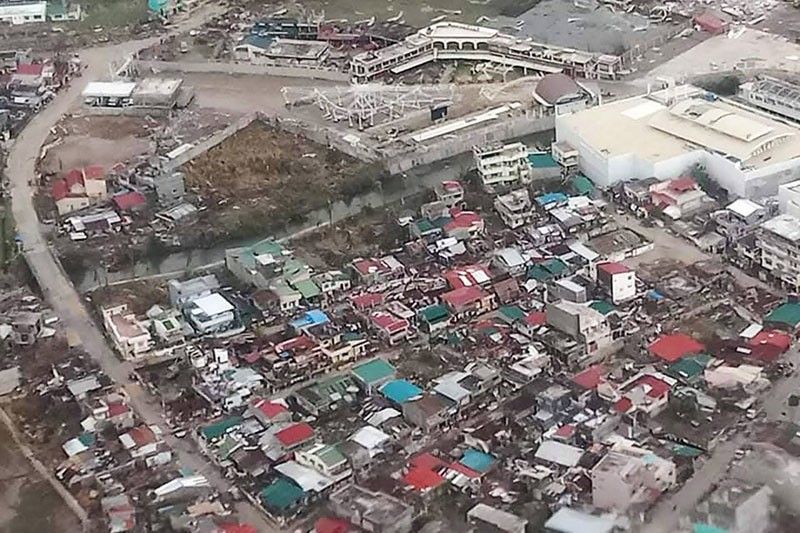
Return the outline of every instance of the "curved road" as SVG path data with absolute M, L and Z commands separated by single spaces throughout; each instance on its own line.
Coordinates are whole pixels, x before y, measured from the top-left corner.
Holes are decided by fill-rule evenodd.
M 166 426 L 159 402 L 128 378 L 132 366 L 119 360 L 86 310 L 80 297 L 52 254 L 42 231 L 32 200 L 36 178 L 36 161 L 52 127 L 70 110 L 89 81 L 107 76 L 109 63 L 113 61 L 118 64 L 130 54 L 158 42 L 158 37 L 81 51 L 80 58 L 85 67 L 82 77 L 73 79 L 70 87 L 63 91 L 31 121 L 14 142 L 8 155 L 6 173 L 10 188 L 13 214 L 22 243 L 24 256 L 44 295 L 65 326 L 79 335 L 85 350 L 109 377 L 129 392 L 131 406 L 145 423 Z M 167 435 L 165 441 L 174 450 L 181 465 L 204 475 L 216 490 L 226 492 L 232 485 L 186 440 L 180 440 Z M 240 520 L 250 523 L 263 532 L 279 531 L 252 504 L 241 502 L 235 507 Z M 175 26 L 172 31 L 179 32 L 202 25 L 207 19 L 220 11 L 218 5 L 196 11 L 186 23 Z

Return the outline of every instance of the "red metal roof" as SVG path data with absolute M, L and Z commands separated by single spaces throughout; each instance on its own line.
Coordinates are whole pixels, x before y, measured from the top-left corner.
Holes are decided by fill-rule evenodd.
M 456 192 L 464 189 L 459 181 L 451 180 L 446 180 L 441 182 L 442 188 L 449 192 Z
M 157 438 L 155 434 L 148 426 L 143 425 L 132 429 L 128 432 L 129 435 L 135 443 L 137 447 L 141 447 L 156 442 Z
M 16 74 L 23 75 L 28 75 L 37 76 L 42 74 L 43 70 L 43 64 L 37 63 L 19 63 L 16 68 Z
M 448 304 L 456 308 L 465 306 L 475 302 L 485 297 L 487 294 L 484 290 L 476 286 L 470 286 L 466 287 L 462 287 L 443 294 L 442 299 Z
M 614 404 L 613 409 L 620 413 L 627 413 L 631 409 L 633 405 L 631 400 L 627 397 L 623 397 Z
M 58 201 L 69 196 L 69 189 L 67 183 L 64 179 L 59 179 L 54 181 L 52 186 L 51 193 L 52 197 L 54 201 Z
M 308 423 L 302 422 L 298 422 L 279 431 L 275 434 L 276 438 L 285 446 L 292 446 L 304 442 L 314 437 L 314 430 Z
M 108 405 L 108 416 L 112 418 L 128 412 L 131 410 L 125 403 L 121 402 L 116 402 L 118 403 L 113 403 Z
M 527 314 L 525 318 L 526 323 L 531 326 L 540 326 L 546 324 L 546 313 L 542 311 L 535 311 Z
M 483 223 L 482 217 L 476 213 L 471 211 L 460 211 L 452 215 L 452 219 L 444 227 L 445 232 L 463 228 L 465 229 L 469 229 L 475 226 Z
M 360 309 L 367 309 L 382 304 L 384 300 L 384 293 L 364 293 L 356 296 L 351 296 L 350 299 L 354 306 Z
M 632 270 L 625 265 L 621 263 L 615 262 L 607 262 L 605 263 L 601 263 L 597 265 L 598 270 L 601 270 L 605 272 L 610 275 L 625 273 L 629 272 Z
M 782 352 L 788 351 L 791 346 L 792 340 L 791 335 L 782 331 L 774 330 L 763 330 L 750 340 L 748 344 L 753 347 L 767 344 L 776 347 Z
M 558 428 L 554 434 L 555 436 L 563 439 L 567 439 L 571 438 L 574 434 L 576 430 L 575 426 L 570 424 L 566 424 Z
M 288 412 L 288 409 L 283 405 L 279 403 L 260 399 L 255 402 L 254 405 L 259 411 L 269 418 L 273 418 L 281 414 Z
M 315 347 L 318 344 L 313 339 L 305 335 L 300 335 L 277 344 L 274 349 L 276 353 L 291 351 L 291 352 L 309 350 Z
M 652 354 L 668 362 L 674 362 L 689 354 L 701 353 L 705 349 L 704 345 L 690 336 L 682 333 L 662 335 L 648 347 Z
M 673 179 L 669 184 L 669 188 L 674 191 L 679 192 L 684 192 L 696 189 L 698 186 L 694 179 L 690 177 L 683 177 L 681 178 Z
M 229 523 L 222 523 L 217 526 L 222 530 L 223 533 L 258 533 L 257 528 L 249 524 Z
M 581 387 L 588 390 L 597 388 L 597 387 L 604 379 L 604 375 L 606 371 L 605 366 L 598 364 L 590 367 L 575 375 L 572 379 L 572 381 Z
M 393 333 L 407 329 L 409 327 L 409 323 L 406 319 L 399 318 L 387 312 L 378 311 L 371 314 L 370 318 L 373 324 L 389 333 Z
M 373 259 L 361 259 L 353 262 L 353 265 L 356 270 L 363 275 L 367 275 L 378 272 L 388 272 L 389 269 L 382 261 Z
M 91 165 L 83 169 L 84 179 L 103 179 L 106 173 L 103 167 L 99 165 Z
M 669 384 L 662 380 L 654 376 L 647 374 L 636 381 L 635 386 L 648 386 L 649 388 L 647 395 L 651 398 L 657 399 L 662 397 L 669 392 L 671 388 Z
M 146 199 L 144 195 L 137 191 L 133 191 L 114 196 L 112 200 L 117 208 L 122 211 L 126 211 L 142 205 L 146 204 Z
M 402 478 L 405 483 L 417 490 L 421 491 L 435 488 L 443 484 L 445 480 L 442 475 L 435 471 L 419 467 L 412 467 Z
M 344 520 L 336 518 L 326 517 L 320 517 L 315 524 L 315 533 L 346 533 L 351 530 L 351 524 Z

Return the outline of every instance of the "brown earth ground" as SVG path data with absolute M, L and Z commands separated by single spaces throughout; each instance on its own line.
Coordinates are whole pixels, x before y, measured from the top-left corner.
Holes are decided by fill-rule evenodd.
M 41 479 L 15 445 L 6 427 L 0 424 L 0 533 L 27 533 L 72 532 L 81 530 L 80 523 L 47 482 Z
M 187 189 L 197 194 L 209 208 L 201 214 L 200 227 L 207 228 L 197 241 L 208 243 L 217 241 L 222 237 L 242 237 L 266 233 L 290 223 L 301 221 L 308 212 L 325 207 L 330 202 L 342 199 L 346 200 L 371 189 L 380 172 L 377 168 L 311 142 L 300 136 L 277 130 L 262 122 L 255 122 L 224 142 L 184 166 Z

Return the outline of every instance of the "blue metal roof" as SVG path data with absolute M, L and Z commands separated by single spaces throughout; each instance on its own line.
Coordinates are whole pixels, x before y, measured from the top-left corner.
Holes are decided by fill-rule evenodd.
M 417 396 L 421 395 L 423 391 L 415 385 L 405 380 L 400 379 L 389 382 L 381 388 L 381 393 L 388 399 L 393 402 L 400 404 L 404 403 Z
M 459 462 L 463 465 L 470 469 L 480 473 L 487 473 L 495 461 L 495 457 L 491 455 L 469 447 L 464 453 Z
M 313 310 L 306 311 L 302 317 L 291 322 L 291 326 L 296 329 L 306 328 L 328 323 L 330 320 L 326 313 L 318 309 L 311 309 Z
M 535 201 L 542 206 L 547 205 L 552 203 L 556 203 L 567 202 L 568 198 L 566 194 L 558 192 L 552 192 L 536 197 Z

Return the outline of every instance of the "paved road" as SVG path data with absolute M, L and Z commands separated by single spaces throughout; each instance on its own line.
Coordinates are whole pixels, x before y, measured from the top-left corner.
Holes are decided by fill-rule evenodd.
M 70 110 L 88 81 L 107 77 L 109 61 L 119 63 L 129 54 L 158 41 L 154 38 L 105 47 L 85 50 L 79 54 L 85 67 L 82 78 L 74 79 L 71 86 L 56 97 L 53 102 L 34 118 L 15 141 L 8 156 L 6 174 L 9 181 L 13 212 L 26 260 L 49 303 L 67 327 L 79 336 L 85 350 L 100 366 L 107 375 L 129 392 L 132 407 L 143 421 L 149 424 L 165 425 L 159 403 L 128 378 L 132 366 L 118 359 L 86 310 L 80 297 L 52 255 L 42 231 L 32 200 L 36 175 L 35 166 L 40 150 L 53 126 Z M 231 486 L 190 443 L 167 436 L 166 441 L 175 451 L 181 465 L 205 475 L 218 491 L 227 491 Z M 254 525 L 262 532 L 279 531 L 254 507 L 248 503 L 240 503 L 236 508 L 240 519 Z M 202 12 L 198 12 L 185 24 L 177 26 L 174 31 L 183 31 L 200 25 L 210 16 L 220 11 L 218 7 L 212 6 Z
M 750 441 L 741 430 L 728 441 L 722 442 L 716 447 L 707 461 L 681 489 L 657 505 L 642 531 L 646 533 L 669 533 L 677 528 L 679 519 L 693 510 L 697 504 L 711 488 L 712 484 L 719 482 L 725 475 L 737 449 Z M 772 386 L 761 394 L 759 403 L 755 408 L 761 408 L 769 421 L 786 421 L 791 412 L 786 406 L 787 396 L 791 393 L 800 391 L 800 371 L 795 371 L 792 375 L 774 382 Z M 800 350 L 793 348 L 782 360 L 793 363 L 800 369 Z
M 736 450 L 741 446 L 744 441 L 743 437 L 738 436 L 732 440 L 720 443 L 714 450 L 711 456 L 693 476 L 676 492 L 659 503 L 648 519 L 648 524 L 642 527 L 641 532 L 646 533 L 671 533 L 677 530 L 680 518 L 689 514 L 695 509 L 698 502 L 712 489 L 712 485 L 720 480 L 727 471 L 728 466 L 733 459 Z

